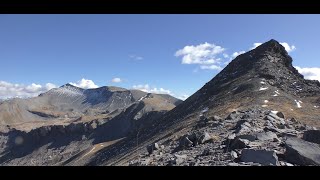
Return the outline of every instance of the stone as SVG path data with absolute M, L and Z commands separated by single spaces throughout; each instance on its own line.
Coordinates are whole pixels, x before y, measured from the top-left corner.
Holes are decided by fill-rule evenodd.
M 175 159 L 174 160 L 176 165 L 179 165 L 183 163 L 183 161 L 184 163 L 187 158 L 187 155 L 176 155 L 178 154 L 174 155 L 175 157 Z
M 151 158 L 147 158 L 142 160 L 141 159 L 141 164 L 144 165 L 149 165 L 151 161 Z
M 249 162 L 258 163 L 264 165 L 271 165 L 278 166 L 279 164 L 278 158 L 275 151 L 271 150 L 263 150 L 247 149 L 243 149 L 240 157 L 241 161 L 245 162 Z
M 237 157 L 238 159 L 238 156 L 236 152 L 235 151 L 231 151 L 231 153 L 230 153 L 232 158 L 236 159 Z
M 231 162 L 233 163 L 228 163 L 228 166 L 241 166 L 237 163 L 235 163 Z
M 276 115 L 281 118 L 285 118 L 284 114 L 281 112 L 277 112 Z
M 203 144 L 207 142 L 212 140 L 212 137 L 209 133 L 205 132 L 201 137 L 200 135 L 199 142 L 199 143 Z
M 320 130 L 308 130 L 304 132 L 303 137 L 304 140 L 310 142 L 320 144 Z
M 194 143 L 190 140 L 189 139 L 187 136 L 184 136 L 184 138 L 183 136 L 179 142 L 179 146 L 183 148 L 187 147 L 191 147 L 193 144 Z
M 256 136 L 254 135 L 248 134 L 246 135 L 242 135 L 236 136 L 241 139 L 246 139 L 250 141 L 255 141 L 256 140 Z
M 147 146 L 147 150 L 149 154 L 152 154 L 154 150 L 158 150 L 159 148 L 159 147 L 158 143 L 154 143 L 152 144 Z
M 292 137 L 288 137 L 286 141 L 285 142 L 285 149 L 286 147 L 285 157 L 286 161 L 287 161 L 294 164 L 303 165 L 320 165 L 320 146 L 317 144 L 302 140 L 302 139 Z
M 204 149 L 201 155 L 203 156 L 207 156 L 212 155 L 215 153 L 209 149 L 205 149 L 205 151 Z
M 237 119 L 240 115 L 241 114 L 236 111 L 234 111 L 228 115 L 226 119 L 228 120 L 232 120 Z
M 235 139 L 231 142 L 230 148 L 233 149 L 242 149 L 247 147 L 248 144 L 249 146 L 250 141 L 246 139 L 237 138 Z
M 267 132 L 263 132 L 259 133 L 256 134 L 256 139 L 263 141 L 271 140 L 275 140 L 273 139 L 278 138 L 276 134 L 274 132 L 268 131 Z
M 199 140 L 202 135 L 200 132 L 193 132 L 192 134 L 187 136 L 187 137 L 193 144 L 193 146 L 196 146 L 198 144 Z
M 248 126 L 244 124 L 242 124 L 236 131 L 237 134 L 242 134 L 250 132 L 251 130 L 250 126 Z
M 216 115 L 214 115 L 213 118 L 214 121 L 222 121 L 222 118 Z

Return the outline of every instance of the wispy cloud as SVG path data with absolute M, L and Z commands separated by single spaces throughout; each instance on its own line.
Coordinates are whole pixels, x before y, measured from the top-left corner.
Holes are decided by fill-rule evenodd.
M 143 57 L 141 56 L 133 55 L 129 55 L 129 58 L 133 60 L 143 60 Z
M 202 65 L 201 64 L 200 69 L 216 70 L 220 70 L 218 71 L 222 70 L 222 67 L 215 65 Z
M 298 71 L 300 74 L 304 75 L 304 77 L 305 79 L 316 80 L 320 81 L 320 68 L 315 67 L 307 68 L 302 68 L 298 66 L 295 66 L 295 67 Z
M 118 83 L 122 82 L 121 78 L 113 78 L 111 81 L 114 83 Z
M 16 97 L 23 98 L 33 97 L 37 96 L 41 93 L 43 93 L 53 88 L 56 88 L 57 86 L 51 83 L 48 83 L 44 85 L 33 83 L 29 85 L 19 84 L 15 84 L 8 82 L 4 81 L 0 81 L 0 99 L 12 98 Z
M 77 83 L 70 82 L 70 84 L 81 88 L 88 89 L 94 88 L 98 88 L 99 86 L 97 85 L 91 80 L 86 79 L 82 78 L 82 79 L 76 82 Z
M 182 100 L 186 100 L 189 96 L 189 95 L 184 94 L 178 97 L 177 98 Z
M 154 87 L 152 88 L 148 85 L 150 84 L 145 84 L 143 85 L 134 85 L 133 88 L 134 89 L 140 90 L 145 92 L 152 93 L 161 94 L 165 94 L 174 95 L 170 90 L 162 88 L 158 88 Z

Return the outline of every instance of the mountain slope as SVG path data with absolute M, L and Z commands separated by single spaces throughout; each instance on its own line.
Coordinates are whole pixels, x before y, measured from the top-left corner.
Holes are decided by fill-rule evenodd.
M 106 148 L 99 153 L 87 164 L 92 165 L 124 165 L 136 158 L 138 154 L 145 152 L 145 147 L 153 142 L 164 141 L 181 136 L 195 129 L 202 118 L 209 119 L 214 119 L 215 115 L 226 117 L 232 112 L 245 112 L 251 109 L 255 112 L 268 111 L 280 111 L 284 113 L 286 119 L 293 118 L 305 124 L 320 127 L 319 112 L 320 83 L 316 81 L 305 80 L 292 65 L 292 59 L 285 50 L 286 49 L 275 40 L 270 40 L 254 49 L 237 57 L 225 68 L 210 81 L 194 94 L 182 103 L 159 119 L 151 127 L 136 133 L 137 135 L 115 144 L 112 147 Z M 122 153 L 116 151 L 120 145 L 124 150 Z M 257 113 L 257 117 L 262 116 Z M 137 138 L 138 133 L 140 138 Z

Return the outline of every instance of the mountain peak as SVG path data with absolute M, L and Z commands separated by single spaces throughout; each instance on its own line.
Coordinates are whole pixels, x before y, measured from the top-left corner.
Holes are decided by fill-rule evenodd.
M 284 56 L 288 56 L 288 54 L 284 47 L 285 46 L 283 46 L 277 41 L 273 39 L 272 39 L 268 41 L 255 48 L 254 51 L 257 51 L 257 53 L 261 53 L 265 54 L 266 52 L 269 53 L 276 54 L 280 54 Z
M 69 83 L 68 83 L 66 84 L 65 84 L 61 86 L 59 87 L 61 88 L 68 87 L 79 88 Z

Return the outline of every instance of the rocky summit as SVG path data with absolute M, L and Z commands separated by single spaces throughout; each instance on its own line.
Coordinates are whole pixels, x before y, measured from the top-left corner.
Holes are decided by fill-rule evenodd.
M 195 93 L 183 102 L 167 95 L 153 94 L 135 90 L 128 90 L 116 87 L 105 87 L 85 90 L 68 84 L 51 90 L 32 99 L 17 99 L 1 102 L 0 107 L 0 122 L 1 126 L 0 141 L 0 164 L 5 165 L 87 165 L 174 166 L 281 166 L 320 165 L 319 126 L 320 128 L 320 85 L 319 81 L 306 80 L 292 65 L 292 59 L 288 54 L 284 47 L 275 40 L 271 40 L 250 51 L 240 55 L 233 60 L 218 74 Z

